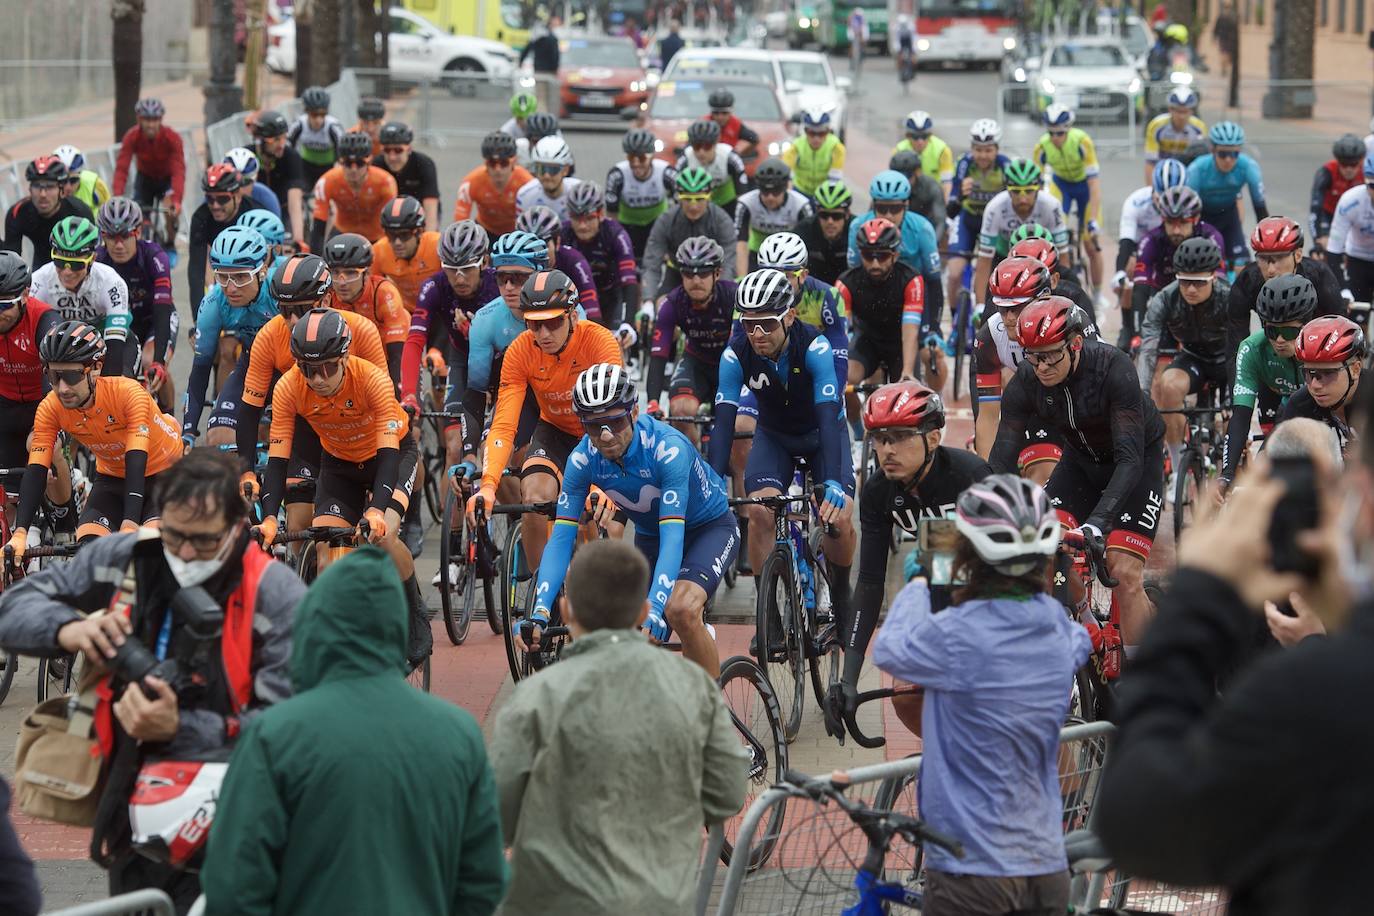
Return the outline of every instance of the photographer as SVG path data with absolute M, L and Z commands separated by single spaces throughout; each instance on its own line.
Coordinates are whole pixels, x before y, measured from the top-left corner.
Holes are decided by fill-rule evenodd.
M 183 913 L 200 893 L 196 874 L 137 853 L 166 854 L 171 835 L 134 838 L 130 820 L 130 799 L 141 767 L 160 761 L 225 761 L 243 724 L 266 706 L 288 697 L 292 616 L 305 587 L 285 566 L 275 563 L 249 539 L 245 502 L 238 490 L 238 470 L 233 458 L 213 449 L 195 449 L 160 474 L 154 496 L 161 504 L 162 529 L 104 536 L 83 547 L 69 563 L 52 566 L 18 581 L 0 596 L 0 644 L 12 652 L 40 656 L 79 652 L 108 673 L 99 685 L 94 716 L 106 773 L 91 845 L 92 859 L 109 870 L 111 895 L 153 886 L 167 891 Z

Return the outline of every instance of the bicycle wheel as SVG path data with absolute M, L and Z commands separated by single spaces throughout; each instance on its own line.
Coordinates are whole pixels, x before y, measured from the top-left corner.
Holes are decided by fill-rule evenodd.
M 74 672 L 76 665 L 76 656 L 63 653 L 51 658 L 41 658 L 38 665 L 37 680 L 37 699 L 40 704 L 50 698 L 71 694 L 74 688 Z
M 830 687 L 840 682 L 842 669 L 842 648 L 838 635 L 828 578 L 828 570 L 821 564 L 813 563 L 812 568 L 815 575 L 816 608 L 815 623 L 810 627 L 805 639 L 809 672 L 813 693 L 819 708 L 825 709 Z
M 444 453 L 438 421 L 433 419 L 425 420 L 420 421 L 420 453 L 424 470 L 423 495 L 432 520 L 439 523 L 446 504 L 440 493 L 440 484 L 443 474 Z M 428 412 L 436 410 L 432 392 L 427 386 L 422 396 L 422 410 Z
M 505 543 L 495 535 L 501 530 L 498 525 L 496 530 L 489 539 L 478 541 L 477 566 L 476 575 L 481 580 L 487 621 L 492 634 L 501 634 L 504 630 L 504 623 L 501 610 L 497 600 L 497 591 L 501 586 L 500 579 L 499 556 L 485 556 L 484 547 L 489 552 L 496 543 Z
M 415 687 L 425 693 L 430 693 L 432 663 L 430 655 L 426 657 L 420 666 L 411 669 L 407 676 L 407 681 Z
M 475 571 L 473 564 L 469 562 L 461 524 L 455 531 L 453 524 L 462 516 L 452 489 L 445 501 L 441 518 L 441 529 L 439 566 L 441 606 L 447 635 L 454 646 L 460 645 L 465 641 L 471 621 L 476 592 Z
M 899 883 L 905 888 L 918 894 L 923 891 L 925 881 L 923 845 L 917 843 L 913 844 L 898 834 L 893 836 L 884 861 L 884 882 Z M 883 780 L 876 793 L 873 806 L 876 810 L 893 812 L 911 817 L 917 817 L 917 773 L 913 772 Z
M 759 580 L 756 610 L 756 632 L 754 655 L 778 698 L 785 734 L 789 742 L 795 739 L 800 729 L 805 691 L 803 668 L 805 663 L 801 643 L 800 611 L 790 555 L 785 547 L 776 546 L 766 559 Z
M 308 541 L 304 545 L 297 558 L 296 567 L 297 574 L 307 586 L 313 583 L 318 574 L 318 566 L 317 557 L 318 541 Z
M 1202 456 L 1189 446 L 1180 456 L 1180 467 L 1175 476 L 1175 486 L 1173 503 L 1174 519 L 1174 534 L 1176 547 L 1184 529 L 1192 524 L 1201 499 L 1205 498 L 1205 476 L 1202 465 Z
M 0 704 L 6 698 L 12 685 L 18 664 L 18 658 L 16 654 L 6 652 L 4 656 L 4 662 L 3 669 L 0 669 Z
M 752 659 L 742 656 L 733 656 L 724 663 L 718 681 L 732 722 L 742 744 L 751 756 L 745 802 L 738 813 L 724 824 L 725 841 L 721 853 L 721 860 L 728 865 L 733 855 L 740 824 L 756 798 L 781 779 L 788 766 L 788 748 L 776 697 L 763 671 Z M 768 816 L 759 822 L 749 848 L 749 867 L 752 871 L 767 861 L 777 843 L 785 814 L 785 801 L 770 809 Z
M 1099 718 L 1098 713 L 1099 691 L 1094 659 L 1090 657 L 1089 661 L 1075 671 L 1071 692 L 1070 706 L 1066 718 L 1067 724 L 1075 724 L 1095 721 Z
M 956 402 L 960 397 L 964 381 L 964 367 L 967 356 L 966 352 L 968 328 L 971 319 L 972 303 L 972 296 L 969 290 L 961 289 L 955 315 L 954 342 L 953 397 Z
M 520 568 L 523 564 L 519 525 L 511 524 L 508 529 L 500 572 L 502 633 L 508 664 L 513 680 L 517 681 L 526 674 L 524 655 L 514 643 L 514 636 L 524 613 L 524 591 L 532 591 L 532 584 L 523 585 L 519 577 Z

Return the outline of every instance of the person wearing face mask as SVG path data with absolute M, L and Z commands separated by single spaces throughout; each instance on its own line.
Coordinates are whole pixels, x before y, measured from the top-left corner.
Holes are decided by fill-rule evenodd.
M 306 590 L 298 577 L 251 542 L 233 458 L 211 449 L 195 449 L 159 475 L 153 498 L 162 528 L 144 528 L 100 538 L 83 548 L 69 563 L 52 565 L 7 587 L 0 603 L 0 643 L 12 652 L 40 656 L 79 652 L 104 671 L 94 714 L 108 773 L 95 826 L 93 858 L 108 870 L 111 895 L 154 886 L 167 891 L 183 913 L 200 893 L 199 876 L 133 852 L 130 841 L 129 803 L 140 767 L 162 760 L 224 760 L 243 727 L 267 707 L 292 694 L 288 670 L 294 609 Z M 224 613 L 223 626 L 211 645 L 192 654 L 182 652 L 189 635 L 179 597 L 196 586 Z M 146 674 L 135 688 L 115 654 L 126 655 L 135 640 L 160 661 L 177 660 L 178 676 L 167 679 Z

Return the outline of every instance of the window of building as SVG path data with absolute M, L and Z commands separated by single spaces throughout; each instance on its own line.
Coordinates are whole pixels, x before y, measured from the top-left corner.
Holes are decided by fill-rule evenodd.
M 1337 0 L 1337 12 L 1336 31 L 1342 33 L 1346 31 L 1347 0 Z

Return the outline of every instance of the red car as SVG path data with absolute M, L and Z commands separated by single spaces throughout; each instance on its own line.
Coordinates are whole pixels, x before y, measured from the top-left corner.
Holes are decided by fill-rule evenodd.
M 625 118 L 636 117 L 648 96 L 647 75 L 635 46 L 628 38 L 602 37 L 570 37 L 560 41 L 560 66 L 558 72 L 560 84 L 560 119 L 581 115 L 612 115 Z
M 747 174 L 752 176 L 758 164 L 770 156 L 777 156 L 796 133 L 795 126 L 787 119 L 781 100 L 773 88 L 762 82 L 708 77 L 666 80 L 659 83 L 647 107 L 647 127 L 658 139 L 656 157 L 675 163 L 686 147 L 688 126 L 710 112 L 709 96 L 716 88 L 728 88 L 735 96 L 734 112 L 741 121 L 760 135 L 759 148 L 744 157 Z

